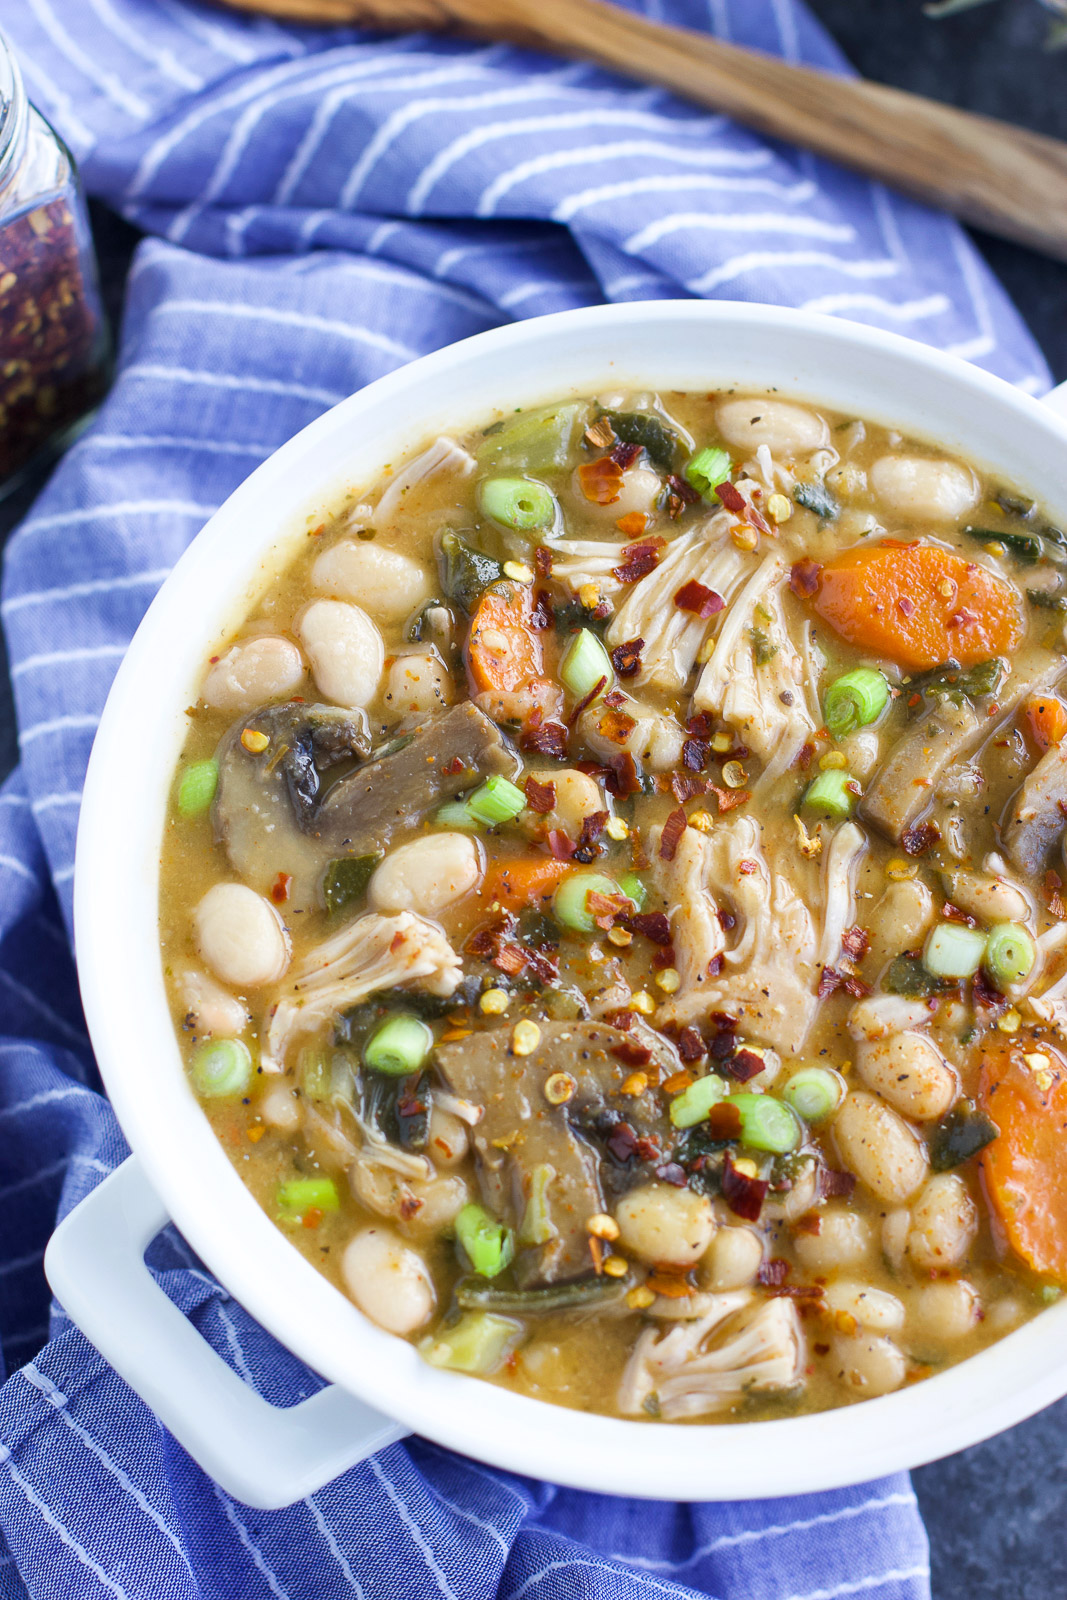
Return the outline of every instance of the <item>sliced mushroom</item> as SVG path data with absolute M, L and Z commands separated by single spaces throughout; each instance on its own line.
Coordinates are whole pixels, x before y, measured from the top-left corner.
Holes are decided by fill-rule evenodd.
M 1024 875 L 1033 878 L 1044 872 L 1054 847 L 1067 826 L 1067 746 L 1056 746 L 1046 752 L 1026 779 L 1012 802 L 1001 828 L 1004 849 L 1012 864 Z

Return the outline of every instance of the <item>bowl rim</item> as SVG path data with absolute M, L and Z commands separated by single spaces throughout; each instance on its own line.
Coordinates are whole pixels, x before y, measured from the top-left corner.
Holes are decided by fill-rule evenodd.
M 587 381 L 540 388 L 542 398 L 598 389 L 619 377 L 618 341 L 625 332 L 636 344 L 711 336 L 703 389 L 746 363 L 742 353 L 728 369 L 716 351 L 744 340 L 775 341 L 791 342 L 801 366 L 849 359 L 901 376 L 901 403 L 920 374 L 935 394 L 958 394 L 962 405 L 941 441 L 974 459 L 971 405 L 976 403 L 990 451 L 1011 416 L 1062 452 L 1067 426 L 1053 411 L 989 373 L 891 332 L 814 313 L 737 301 L 641 301 L 569 311 L 498 327 L 433 353 L 366 386 L 316 419 L 261 464 L 222 504 L 183 554 L 143 618 L 112 685 L 91 754 L 79 820 L 74 887 L 75 936 L 84 1008 L 100 1071 L 123 1131 L 181 1232 L 222 1283 L 260 1323 L 309 1366 L 423 1435 L 491 1465 L 586 1489 L 679 1501 L 768 1497 L 858 1483 L 977 1443 L 1067 1393 L 1067 1358 L 1061 1357 L 1067 1302 L 1050 1308 L 985 1350 L 911 1388 L 858 1405 L 730 1427 L 728 1452 L 707 1450 L 710 1423 L 679 1425 L 631 1421 L 572 1410 L 426 1365 L 411 1345 L 376 1328 L 289 1243 L 244 1186 L 188 1086 L 166 1004 L 156 928 L 158 851 L 190 686 L 189 665 L 239 616 L 317 514 L 313 505 L 337 503 L 342 486 L 370 473 L 351 464 L 351 428 L 378 425 L 428 390 L 443 397 L 495 371 L 493 395 L 516 397 L 515 367 L 524 358 L 538 371 L 578 360 L 584 339 L 603 353 Z M 164 710 L 146 736 L 146 779 L 133 808 L 115 805 L 115 779 L 125 757 L 125 729 L 148 704 L 166 661 Z M 1040 497 L 1067 512 L 1067 489 L 1058 489 L 1049 470 Z M 791 384 L 783 371 L 782 394 L 818 400 L 818 382 Z M 315 492 L 296 495 L 293 484 L 310 465 Z M 665 368 L 699 359 L 678 349 L 664 356 Z M 142 1074 L 147 1036 L 152 1075 L 148 1094 Z M 409 450 L 432 429 L 410 424 Z M 246 533 L 259 516 L 268 534 Z M 189 630 L 187 617 L 211 619 Z M 493 409 L 483 400 L 471 418 Z

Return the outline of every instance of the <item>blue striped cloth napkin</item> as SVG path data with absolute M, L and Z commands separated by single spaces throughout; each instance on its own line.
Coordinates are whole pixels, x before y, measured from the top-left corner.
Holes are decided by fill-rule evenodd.
M 20 724 L 22 763 L 0 792 L 0 1336 L 7 1378 L 0 1391 L 0 1599 L 333 1600 L 334 1596 L 533 1600 L 714 1595 L 719 1600 L 927 1600 L 926 1538 L 906 1476 L 818 1497 L 731 1505 L 636 1504 L 518 1479 L 416 1440 L 398 1444 L 287 1511 L 253 1514 L 210 1483 L 50 1301 L 40 1261 L 52 1225 L 122 1159 L 126 1147 L 98 1085 L 79 1007 L 68 941 L 76 816 L 92 736 L 116 665 L 150 598 L 203 520 L 264 457 L 329 405 L 408 359 L 509 319 L 605 300 L 714 295 L 796 304 L 904 330 L 1040 393 L 1049 377 L 1018 316 L 956 226 L 873 185 L 653 90 L 508 47 L 280 26 L 176 0 L 25 0 L 4 12 L 31 94 L 73 145 L 90 188 L 146 231 L 130 281 L 117 382 L 94 427 L 70 452 L 8 548 L 2 606 Z M 224 1359 L 276 1404 L 306 1396 L 320 1382 L 255 1325 L 169 1229 L 149 1255 L 161 1281 Z M 646 12 L 832 69 L 844 63 L 795 0 L 646 0 Z

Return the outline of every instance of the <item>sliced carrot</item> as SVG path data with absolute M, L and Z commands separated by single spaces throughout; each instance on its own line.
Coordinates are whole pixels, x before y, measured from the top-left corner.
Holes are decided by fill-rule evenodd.
M 1067 1116 L 1067 1062 L 1044 1042 L 1029 1040 L 989 1047 L 983 1054 L 979 1090 L 980 1103 L 1001 1131 L 979 1158 L 988 1197 L 1010 1245 L 1035 1271 L 1067 1286 Z
M 1048 695 L 1037 695 L 1030 698 L 1026 705 L 1026 716 L 1031 735 L 1035 743 L 1042 752 L 1060 744 L 1067 735 L 1067 709 L 1058 698 Z
M 550 899 L 561 878 L 571 869 L 571 863 L 546 856 L 529 856 L 491 864 L 477 895 L 486 905 L 496 901 L 510 909 Z
M 937 545 L 888 543 L 852 548 L 822 567 L 813 607 L 846 641 L 912 670 L 931 668 L 953 658 L 965 667 L 1012 652 L 1023 638 L 1024 622 L 1021 600 L 1016 588 L 992 572 Z
M 541 673 L 543 668 L 543 650 L 540 636 L 532 627 L 533 594 L 530 586 L 503 580 L 492 585 L 483 593 L 473 616 L 467 647 L 468 665 L 471 677 L 478 690 L 513 691 Z

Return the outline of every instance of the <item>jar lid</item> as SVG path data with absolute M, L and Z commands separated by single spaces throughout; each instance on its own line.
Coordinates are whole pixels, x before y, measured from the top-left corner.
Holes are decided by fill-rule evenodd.
M 0 29 L 0 192 L 8 185 L 20 162 L 26 139 L 29 109 L 18 62 L 5 35 Z

